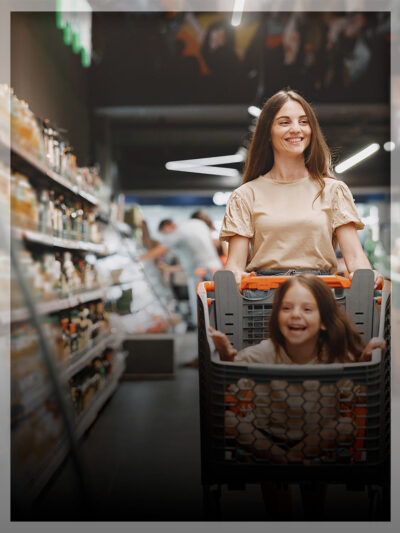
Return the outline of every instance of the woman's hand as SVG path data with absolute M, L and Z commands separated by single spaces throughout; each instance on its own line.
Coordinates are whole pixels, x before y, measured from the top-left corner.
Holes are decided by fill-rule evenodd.
M 382 354 L 382 356 L 386 347 L 386 342 L 383 338 L 379 337 L 375 337 L 370 339 L 370 340 L 364 349 L 361 355 L 359 360 L 360 362 L 364 362 L 371 361 L 372 357 L 372 351 L 378 348 L 381 348 Z
M 374 270 L 373 269 L 374 277 L 374 289 L 380 289 L 383 287 L 384 279 L 383 275 L 378 272 L 380 271 Z M 354 272 L 351 272 L 349 275 L 349 279 L 352 279 L 354 274 Z
M 244 271 L 239 270 L 235 270 L 227 268 L 224 269 L 226 270 L 230 270 L 233 272 L 235 279 L 236 284 L 240 293 L 242 293 L 241 282 L 242 279 L 246 277 L 253 277 L 257 275 L 254 271 L 249 273 Z
M 371 266 L 365 254 L 359 239 L 354 223 L 349 223 L 336 228 L 336 234 L 338 241 L 347 269 L 349 272 L 349 278 L 352 278 L 355 270 L 360 269 L 371 269 Z M 378 271 L 374 270 L 374 288 L 377 289 L 384 280 L 383 276 Z
M 375 289 L 379 289 L 382 288 L 384 280 L 384 278 L 382 274 L 380 274 L 380 272 L 376 270 L 373 270 L 374 276 L 374 287 Z
M 232 345 L 227 337 L 224 333 L 213 328 L 209 326 L 208 331 L 214 342 L 215 347 L 219 354 L 222 361 L 233 361 L 235 356 L 238 352 Z

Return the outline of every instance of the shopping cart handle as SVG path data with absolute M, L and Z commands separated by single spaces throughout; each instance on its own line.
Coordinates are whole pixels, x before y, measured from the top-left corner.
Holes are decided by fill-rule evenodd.
M 246 277 L 241 279 L 241 289 L 250 289 L 265 290 L 276 289 L 288 279 L 292 276 L 255 276 L 253 277 Z M 351 280 L 342 276 L 330 275 L 324 276 L 317 276 L 331 288 L 347 288 L 351 287 Z
M 246 277 L 241 279 L 241 290 L 245 289 L 268 290 L 277 288 L 288 279 L 292 276 L 255 276 L 253 277 Z M 327 283 L 328 286 L 332 288 L 350 288 L 352 283 L 351 279 L 335 275 L 328 275 L 324 276 L 317 276 L 322 280 Z M 199 283 L 198 287 L 202 286 L 206 293 L 215 291 L 215 286 L 213 281 Z M 375 290 L 382 290 L 384 285 L 382 281 Z

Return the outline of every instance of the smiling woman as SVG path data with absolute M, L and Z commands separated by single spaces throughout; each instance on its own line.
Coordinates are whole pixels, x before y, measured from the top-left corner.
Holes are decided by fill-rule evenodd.
M 225 268 L 233 272 L 239 288 L 242 277 L 254 271 L 259 274 L 279 274 L 288 271 L 312 271 L 318 273 L 333 273 L 337 270 L 336 249 L 338 243 L 350 276 L 356 269 L 371 268 L 362 248 L 357 232 L 364 227 L 356 209 L 351 192 L 345 183 L 335 178 L 331 167 L 331 156 L 314 111 L 308 102 L 293 90 L 281 90 L 267 100 L 260 114 L 249 149 L 242 185 L 232 193 L 227 205 L 220 235 L 221 240 L 229 242 L 229 252 Z M 376 287 L 382 280 L 382 276 L 374 270 Z
M 303 160 L 303 153 L 310 144 L 311 134 L 311 129 L 307 115 L 305 115 L 302 107 L 299 103 L 289 99 L 281 108 L 274 120 L 271 129 L 271 142 L 275 153 L 293 155 L 291 156 L 300 155 Z M 284 175 L 280 179 L 285 180 Z

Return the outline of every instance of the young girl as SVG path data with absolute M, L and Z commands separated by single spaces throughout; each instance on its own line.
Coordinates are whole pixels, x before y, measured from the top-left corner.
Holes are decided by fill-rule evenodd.
M 298 274 L 289 278 L 275 292 L 270 321 L 270 338 L 262 341 L 258 344 L 244 348 L 238 352 L 231 344 L 225 334 L 212 328 L 208 331 L 222 360 L 227 361 L 278 364 L 309 364 L 358 362 L 369 361 L 375 348 L 385 349 L 385 341 L 380 338 L 372 338 L 366 346 L 344 310 L 337 303 L 328 285 L 313 274 Z

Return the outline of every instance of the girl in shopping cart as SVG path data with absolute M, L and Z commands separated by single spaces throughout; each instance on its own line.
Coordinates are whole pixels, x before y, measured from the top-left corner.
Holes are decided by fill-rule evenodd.
M 326 283 L 313 274 L 302 273 L 292 276 L 276 290 L 270 320 L 270 338 L 238 351 L 233 347 L 225 334 L 212 328 L 208 330 L 223 361 L 276 364 L 309 364 L 357 362 L 367 361 L 371 358 L 372 350 L 385 347 L 384 339 L 374 337 L 366 345 L 346 313 L 338 304 Z
M 337 303 L 328 285 L 313 274 L 298 274 L 289 278 L 275 291 L 270 322 L 270 338 L 238 351 L 233 347 L 225 334 L 209 327 L 209 333 L 222 360 L 240 363 L 255 363 L 293 365 L 366 362 L 370 360 L 374 349 L 385 350 L 385 341 L 381 338 L 373 338 L 365 345 L 345 311 Z M 310 434 L 298 428 L 297 419 L 288 421 L 285 412 L 266 415 L 264 427 L 254 427 L 253 436 L 263 445 L 258 449 L 249 444 L 249 453 L 277 464 L 297 463 L 308 464 L 311 456 L 316 461 L 336 460 L 334 455 L 344 449 L 353 462 L 361 460 L 364 446 L 366 411 L 364 404 L 365 389 L 364 385 L 356 385 L 348 379 L 330 386 L 329 404 L 336 414 L 319 417 L 319 429 L 310 430 Z M 251 424 L 254 398 L 251 390 L 237 404 L 234 397 L 229 395 L 230 389 L 228 385 L 226 392 L 225 432 L 230 435 L 230 428 L 245 428 Z M 277 518 L 287 517 L 290 512 L 290 487 L 280 487 L 275 483 L 265 482 L 260 485 L 267 509 Z M 326 484 L 320 483 L 316 485 L 300 484 L 304 509 L 308 516 L 315 517 L 322 513 L 326 490 Z M 304 419 L 315 416 L 315 404 L 307 401 L 300 410 Z M 286 393 L 282 390 L 277 390 L 272 393 L 282 402 L 286 402 Z M 302 392 L 302 384 L 292 385 L 292 393 L 296 387 L 300 399 Z M 239 429 L 233 429 L 237 437 L 246 439 L 247 435 L 240 435 Z M 318 379 L 311 384 L 319 388 Z M 287 412 L 294 410 L 287 404 Z M 240 424 L 240 420 L 247 421 L 247 414 L 249 422 Z M 238 385 L 232 384 L 234 392 Z M 263 407 L 258 405 L 257 409 L 263 411 Z M 290 426 L 295 422 L 295 428 Z

